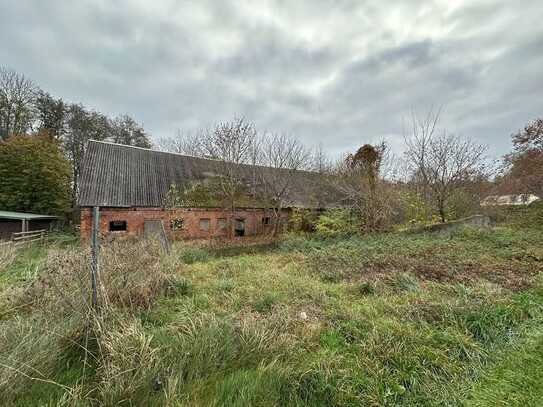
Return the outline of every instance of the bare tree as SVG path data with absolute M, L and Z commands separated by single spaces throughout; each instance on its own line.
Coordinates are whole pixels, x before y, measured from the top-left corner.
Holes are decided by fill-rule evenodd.
M 440 116 L 440 110 L 435 113 L 430 112 L 425 118 L 421 119 L 413 115 L 412 120 L 412 133 L 410 137 L 406 137 L 405 141 L 407 149 L 405 155 L 411 175 L 411 182 L 421 187 L 424 198 L 433 203 L 440 216 L 441 221 L 445 222 L 447 218 L 447 204 L 453 193 L 464 186 L 468 182 L 478 177 L 485 172 L 485 155 L 487 147 L 457 136 L 451 135 L 444 131 L 437 133 L 437 127 Z
M 383 164 L 387 161 L 388 153 L 388 145 L 383 142 L 376 145 L 366 144 L 362 146 L 353 154 L 349 154 L 337 164 L 337 175 L 336 182 L 339 189 L 345 197 L 345 202 L 359 221 L 361 228 L 365 231 L 376 231 L 384 228 L 389 224 L 391 208 L 391 189 L 389 184 L 383 177 Z
M 211 200 L 221 202 L 230 209 L 231 214 L 228 223 L 229 236 L 233 235 L 234 230 L 233 225 L 238 201 L 250 194 L 255 196 L 255 176 L 254 165 L 260 161 L 260 147 L 256 129 L 253 124 L 242 118 L 237 118 L 231 121 L 219 123 L 215 127 L 201 130 L 194 133 L 185 133 L 178 131 L 176 137 L 161 139 L 158 143 L 159 149 L 166 151 L 214 160 L 215 176 L 204 184 L 194 187 L 206 190 Z M 184 197 L 188 191 L 186 185 L 182 191 L 177 192 Z
M 329 174 L 332 170 L 333 166 L 332 161 L 325 151 L 324 151 L 322 143 L 319 143 L 318 145 L 312 152 L 310 160 L 311 160 L 311 170 L 320 174 L 324 175 Z
M 231 212 L 229 228 L 229 234 L 233 233 L 232 222 L 235 218 L 236 206 L 241 199 L 248 199 L 254 203 L 264 204 L 274 212 L 273 235 L 277 234 L 280 222 L 281 210 L 289 203 L 294 175 L 297 170 L 311 168 L 311 152 L 298 141 L 283 134 L 258 134 L 253 124 L 242 118 L 219 124 L 213 128 L 194 133 L 178 133 L 177 137 L 160 140 L 159 147 L 163 150 L 216 160 L 217 175 L 213 181 L 217 185 L 219 198 L 228 205 Z
M 251 164 L 254 158 L 257 133 L 254 125 L 242 118 L 238 118 L 231 121 L 218 124 L 214 129 L 201 132 L 198 138 L 199 154 L 205 157 L 217 160 L 218 178 L 219 191 L 228 204 L 231 214 L 228 227 L 229 235 L 233 236 L 233 223 L 236 211 L 236 200 L 246 192 L 248 182 L 247 177 L 247 167 L 243 164 Z
M 36 96 L 37 88 L 34 83 L 23 75 L 11 70 L 0 67 L 0 140 L 4 139 L 12 134 L 22 134 L 26 132 L 31 128 L 34 117 L 34 101 Z
M 268 134 L 264 136 L 262 144 L 262 161 L 263 166 L 258 168 L 261 187 L 260 191 L 265 201 L 271 208 L 274 214 L 273 235 L 277 235 L 281 219 L 281 211 L 289 204 L 295 203 L 291 201 L 292 193 L 293 181 L 297 171 L 310 168 L 311 162 L 311 151 L 304 147 L 299 141 L 284 134 Z
M 193 133 L 185 132 L 178 130 L 176 136 L 172 137 L 164 137 L 159 139 L 157 143 L 158 150 L 164 151 L 197 157 L 201 157 L 205 155 L 202 149 L 202 145 L 201 145 L 203 136 L 201 131 Z

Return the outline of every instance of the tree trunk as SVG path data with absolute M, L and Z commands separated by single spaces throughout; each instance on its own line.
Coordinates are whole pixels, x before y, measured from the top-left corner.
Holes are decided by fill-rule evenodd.
M 280 220 L 281 206 L 277 207 L 279 208 L 274 208 L 274 225 L 272 235 L 274 237 L 276 237 L 278 233 L 278 229 Z
M 440 218 L 441 218 L 441 222 L 444 223 L 446 222 L 446 215 L 445 211 L 444 204 L 443 202 L 439 202 L 438 207 Z
M 231 211 L 230 215 L 229 234 L 229 239 L 233 239 L 234 235 L 235 217 L 235 203 L 233 199 L 231 201 L 231 205 L 230 209 Z

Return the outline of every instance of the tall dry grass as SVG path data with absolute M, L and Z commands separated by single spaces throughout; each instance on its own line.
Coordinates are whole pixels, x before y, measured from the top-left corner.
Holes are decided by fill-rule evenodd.
M 151 374 L 154 350 L 150 348 L 150 338 L 143 333 L 137 314 L 150 308 L 158 297 L 176 288 L 176 282 L 173 272 L 177 266 L 174 260 L 164 255 L 159 246 L 151 242 L 113 242 L 102 247 L 100 254 L 99 293 L 99 307 L 95 310 L 91 304 L 90 263 L 90 249 L 75 247 L 64 249 L 51 248 L 36 279 L 12 293 L 8 306 L 17 310 L 17 314 L 8 314 L 0 323 L 0 393 L 5 403 L 13 403 L 39 384 L 53 392 L 58 392 L 62 403 L 69 405 L 84 402 L 107 404 L 128 391 L 132 393 L 139 374 Z M 11 253 L 3 252 L 2 262 L 11 261 Z M 66 380 L 58 371 L 74 376 L 75 380 Z
M 15 259 L 16 254 L 14 246 L 10 244 L 1 244 L 1 241 L 0 244 L 0 272 L 4 271 Z

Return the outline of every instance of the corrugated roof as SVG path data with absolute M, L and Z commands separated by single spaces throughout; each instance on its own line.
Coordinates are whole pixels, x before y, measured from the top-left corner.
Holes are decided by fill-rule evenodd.
M 194 181 L 203 180 L 220 174 L 221 169 L 219 161 L 176 154 L 105 142 L 91 141 L 88 146 L 84 161 L 79 187 L 78 205 L 83 206 L 130 207 L 163 207 L 172 184 L 182 188 Z M 288 200 L 291 207 L 323 207 L 338 206 L 339 194 L 330 183 L 326 183 L 319 174 L 305 171 L 296 171 L 289 192 Z M 238 168 L 250 179 L 254 167 L 243 165 Z M 276 171 L 280 170 L 267 168 L 265 170 Z
M 39 220 L 41 219 L 46 220 L 53 219 L 57 219 L 57 217 L 55 216 L 35 214 L 30 213 L 26 213 L 6 211 L 0 211 L 0 219 L 29 220 Z

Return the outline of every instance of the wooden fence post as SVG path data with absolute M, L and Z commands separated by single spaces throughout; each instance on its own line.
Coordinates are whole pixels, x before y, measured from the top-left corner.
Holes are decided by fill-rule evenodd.
M 91 273 L 92 299 L 92 305 L 95 310 L 98 306 L 97 289 L 97 277 L 99 270 L 99 230 L 100 226 L 99 219 L 100 215 L 99 208 L 100 207 L 96 206 L 93 209 L 92 239 L 92 250 Z

